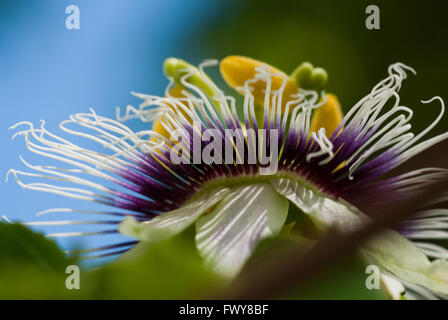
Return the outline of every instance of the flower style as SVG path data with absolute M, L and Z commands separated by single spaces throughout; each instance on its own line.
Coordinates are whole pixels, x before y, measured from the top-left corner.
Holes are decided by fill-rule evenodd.
M 448 132 L 421 142 L 422 137 L 436 125 L 444 113 L 444 103 L 439 96 L 424 102 L 440 101 L 441 113 L 432 124 L 416 136 L 410 132 L 412 109 L 400 105 L 399 91 L 403 81 L 412 69 L 400 63 L 390 65 L 387 78 L 380 82 L 343 117 L 336 96 L 321 91 L 326 78 L 326 72 L 307 63 L 301 66 L 290 76 L 270 66 L 249 58 L 233 56 L 220 61 L 221 73 L 228 84 L 244 96 L 242 116 L 238 114 L 235 98 L 224 94 L 204 72 L 204 68 L 213 65 L 216 61 L 207 61 L 196 68 L 179 59 L 169 58 L 165 64 L 165 72 L 171 80 L 164 97 L 142 94 L 134 94 L 144 101 L 138 108 L 128 106 L 122 118 L 117 111 L 118 121 L 99 116 L 95 112 L 75 114 L 60 124 L 61 131 L 98 143 L 106 152 L 87 149 L 48 131 L 43 123 L 37 128 L 28 122 L 17 123 L 13 128 L 29 126 L 14 134 L 23 136 L 29 151 L 62 162 L 61 167 L 32 165 L 22 160 L 32 172 L 9 170 L 22 187 L 116 207 L 116 211 L 93 211 L 89 213 L 115 216 L 118 220 L 47 222 L 54 225 L 64 224 L 96 223 L 116 226 L 98 233 L 120 232 L 137 240 L 89 250 L 117 249 L 112 254 L 122 253 L 139 242 L 158 242 L 179 233 L 195 223 L 196 230 L 195 241 L 200 254 L 208 266 L 222 275 L 231 277 L 238 273 L 261 239 L 278 234 L 284 226 L 290 207 L 295 206 L 310 218 L 316 230 L 324 231 L 331 226 L 345 233 L 372 219 L 358 208 L 359 201 L 373 193 L 381 203 L 410 197 L 433 182 L 447 177 L 448 170 L 439 168 L 424 168 L 394 177 L 381 179 L 385 174 L 422 151 L 448 137 Z M 445 193 L 431 203 L 431 209 L 417 208 L 411 219 L 383 232 L 360 248 L 365 257 L 378 264 L 388 279 L 398 279 L 421 296 L 431 297 L 448 294 L 448 250 L 429 242 L 414 243 L 410 240 L 447 239 L 448 210 L 440 207 L 447 198 Z M 134 118 L 154 123 L 152 130 L 134 132 L 120 121 Z M 262 156 L 274 151 L 275 145 L 279 148 L 276 171 L 263 172 L 267 165 Z M 205 163 L 193 160 L 197 152 L 210 151 L 210 139 L 214 141 L 213 161 Z M 22 182 L 21 176 L 51 180 L 68 185 Z M 232 146 L 231 163 L 225 162 L 222 146 L 228 143 Z M 257 134 L 259 129 L 274 130 L 279 133 L 275 137 Z M 106 180 L 118 187 L 113 188 L 91 180 L 89 176 Z M 195 134 L 203 138 L 197 151 L 192 138 Z M 93 233 L 71 232 L 49 236 L 89 235 Z M 86 212 L 59 208 L 43 212 Z M 172 163 L 173 153 L 181 159 L 180 163 Z M 179 145 L 171 138 L 175 135 L 183 141 Z M 213 135 L 204 140 L 207 130 L 213 130 Z M 235 133 L 231 136 L 225 133 L 230 129 Z

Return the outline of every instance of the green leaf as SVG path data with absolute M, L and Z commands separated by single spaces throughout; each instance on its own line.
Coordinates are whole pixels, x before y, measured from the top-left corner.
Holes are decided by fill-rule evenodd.
M 323 271 L 319 273 L 303 288 L 294 288 L 282 297 L 286 299 L 316 299 L 349 300 L 385 300 L 390 298 L 382 288 L 376 289 L 368 289 L 366 286 L 366 280 L 369 275 L 365 273 L 366 268 L 366 264 L 362 258 L 357 254 L 347 258 L 342 261 L 330 266 Z
M 113 263 L 87 275 L 87 279 L 83 282 L 88 286 L 83 289 L 84 293 L 83 297 L 95 299 L 191 299 L 204 298 L 222 286 L 225 282 L 205 267 L 194 246 L 192 234 L 183 234 L 169 240 L 156 243 L 141 243 Z
M 66 267 L 74 262 L 67 260 L 54 242 L 47 239 L 42 235 L 34 232 L 19 224 L 0 224 L 0 299 L 180 299 L 203 298 L 222 287 L 225 282 L 205 267 L 194 245 L 193 228 L 169 240 L 153 244 L 141 243 L 115 261 L 94 271 L 82 272 L 80 276 L 80 290 L 68 290 L 65 283 L 68 276 L 65 272 Z
M 44 269 L 59 270 L 66 267 L 68 261 L 67 260 L 64 254 L 58 247 L 54 241 L 47 238 L 42 234 L 34 232 L 23 225 L 16 223 L 12 224 L 4 223 L 0 223 L 0 260 L 3 265 L 7 262 L 21 263 L 35 266 Z
M 34 232 L 23 225 L 15 223 L 14 224 L 0 223 L 0 299 L 55 299 L 64 297 L 68 297 L 73 294 L 65 287 L 65 280 L 67 276 L 65 270 L 67 266 L 74 263 L 65 257 L 63 252 L 58 247 L 54 241 L 47 239 L 44 235 Z
M 286 299 L 318 299 L 347 300 L 360 299 L 367 300 L 390 299 L 382 288 L 368 290 L 365 284 L 369 274 L 366 274 L 366 270 L 367 262 L 358 254 L 356 254 L 326 268 L 321 272 L 317 274 L 303 287 L 293 287 L 281 296 L 275 298 Z M 261 241 L 251 258 L 246 265 L 244 269 L 248 269 L 262 262 L 269 257 L 269 253 L 281 251 L 293 247 L 303 247 L 304 252 L 310 248 L 315 242 L 297 235 L 292 234 L 288 235 L 282 234 L 274 238 L 269 238 Z

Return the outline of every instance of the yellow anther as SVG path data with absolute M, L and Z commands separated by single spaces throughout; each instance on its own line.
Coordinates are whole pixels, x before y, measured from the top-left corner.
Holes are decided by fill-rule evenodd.
M 217 108 L 219 108 L 219 101 L 215 100 L 216 91 L 213 83 L 211 79 L 196 67 L 183 60 L 176 58 L 167 58 L 164 63 L 164 72 L 166 75 L 174 80 L 175 86 L 170 90 L 169 94 L 176 98 L 187 98 L 182 92 L 184 90 L 190 91 L 182 83 L 182 78 L 185 77 L 184 81 L 198 88 L 214 103 Z M 170 139 L 170 135 L 163 125 L 167 123 L 163 116 L 159 120 L 154 121 L 152 130 Z M 180 110 L 187 120 L 191 122 L 190 118 L 182 109 Z M 173 111 L 173 106 L 169 106 Z M 153 141 L 158 140 L 153 137 Z M 188 77 L 184 76 L 188 75 Z
M 246 81 L 254 78 L 257 72 L 255 68 L 260 67 L 267 64 L 250 58 L 241 56 L 229 56 L 222 60 L 220 64 L 220 70 L 224 79 L 229 85 L 240 93 L 244 95 L 244 92 L 238 88 L 243 86 Z M 282 106 L 282 110 L 284 110 L 287 101 L 292 100 L 291 95 L 298 93 L 298 86 L 285 74 L 281 71 L 271 66 L 270 67 L 272 73 L 283 73 L 285 76 L 272 76 L 272 90 L 278 90 L 282 85 L 285 78 L 288 78 L 284 90 Z M 264 81 L 260 80 L 250 84 L 254 89 L 252 92 L 255 102 L 262 107 L 264 105 L 266 84 Z
M 326 94 L 327 102 L 323 105 L 314 111 L 311 121 L 310 132 L 317 132 L 321 128 L 325 128 L 326 133 L 327 137 L 331 137 L 334 132 L 337 128 L 342 120 L 343 116 L 342 110 L 338 100 L 336 96 L 332 94 Z
M 152 130 L 164 136 L 169 139 L 170 139 L 170 135 L 167 130 L 163 127 L 162 122 L 166 123 L 162 116 L 161 118 L 156 120 L 153 124 L 153 126 Z M 186 97 L 182 94 L 182 90 L 184 90 L 183 86 L 179 85 L 175 85 L 169 92 L 170 95 L 174 97 L 179 98 Z M 183 110 L 180 110 L 187 119 L 189 118 Z M 168 107 L 172 108 L 174 107 L 170 106 Z

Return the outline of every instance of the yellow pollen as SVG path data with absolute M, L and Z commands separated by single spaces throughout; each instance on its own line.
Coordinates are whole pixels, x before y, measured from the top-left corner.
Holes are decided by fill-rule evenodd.
M 166 123 L 162 116 L 161 118 L 154 121 L 152 130 L 160 134 L 169 139 L 170 139 L 170 135 L 167 130 L 163 127 L 162 123 Z M 183 86 L 179 85 L 176 85 L 169 91 L 170 95 L 177 98 L 181 98 L 186 97 L 182 94 L 182 90 L 184 90 Z M 189 119 L 188 115 L 181 109 L 182 114 L 188 119 Z M 172 109 L 174 108 L 170 106 L 168 106 Z
M 332 94 L 326 94 L 327 102 L 323 105 L 315 110 L 311 119 L 310 132 L 318 132 L 320 128 L 325 128 L 326 134 L 329 139 L 342 121 L 343 115 L 342 111 L 338 100 L 336 96 Z
M 229 56 L 222 60 L 220 64 L 220 70 L 223 77 L 227 84 L 244 96 L 244 92 L 237 87 L 243 87 L 245 82 L 254 78 L 257 72 L 255 68 L 260 67 L 266 64 L 254 59 L 241 56 Z M 285 78 L 288 79 L 285 86 L 283 95 L 282 110 L 284 110 L 287 101 L 292 100 L 291 95 L 298 93 L 298 86 L 291 80 L 289 76 L 285 74 L 281 71 L 269 65 L 271 73 L 280 73 L 285 76 L 274 76 L 271 78 L 272 82 L 272 90 L 278 90 L 282 85 Z M 265 96 L 266 82 L 262 80 L 259 80 L 249 85 L 254 88 L 252 92 L 255 102 L 259 105 L 264 106 Z

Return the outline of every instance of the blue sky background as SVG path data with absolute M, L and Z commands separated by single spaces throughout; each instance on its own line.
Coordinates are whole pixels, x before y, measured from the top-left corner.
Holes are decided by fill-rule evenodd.
M 140 100 L 130 95 L 130 91 L 162 94 L 167 82 L 162 72 L 162 63 L 167 56 L 179 56 L 196 64 L 207 57 L 196 40 L 194 47 L 189 46 L 189 39 L 194 38 L 196 31 L 204 28 L 217 17 L 219 2 L 198 0 L 187 1 L 177 0 L 159 1 L 137 0 L 53 1 L 31 1 L 15 0 L 0 2 L 0 95 L 1 99 L 0 136 L 1 151 L 0 166 L 3 176 L 9 168 L 26 169 L 19 159 L 19 154 L 32 164 L 49 164 L 47 160 L 26 150 L 23 139 L 19 137 L 12 141 L 9 127 L 19 121 L 28 120 L 37 125 L 42 118 L 47 122 L 47 128 L 56 130 L 58 123 L 74 113 L 87 112 L 91 106 L 100 115 L 115 117 L 115 106 L 137 105 Z M 7 215 L 10 219 L 37 220 L 69 219 L 74 217 L 68 214 L 53 214 L 39 218 L 34 217 L 35 213 L 50 208 L 66 207 L 93 209 L 95 205 L 40 192 L 21 189 L 12 178 L 7 184 L 2 178 L 0 185 L 0 215 Z M 117 236 L 101 236 L 93 238 L 65 238 L 58 241 L 65 247 L 99 245 L 116 241 Z M 76 5 L 80 7 L 81 30 L 67 30 L 65 26 L 66 15 L 65 8 L 69 5 Z M 78 226 L 38 228 L 46 232 L 80 230 Z M 132 121 L 131 127 L 137 131 L 148 125 Z M 94 219 L 99 217 L 77 215 L 77 219 Z M 92 230 L 98 228 L 90 226 L 82 230 Z

